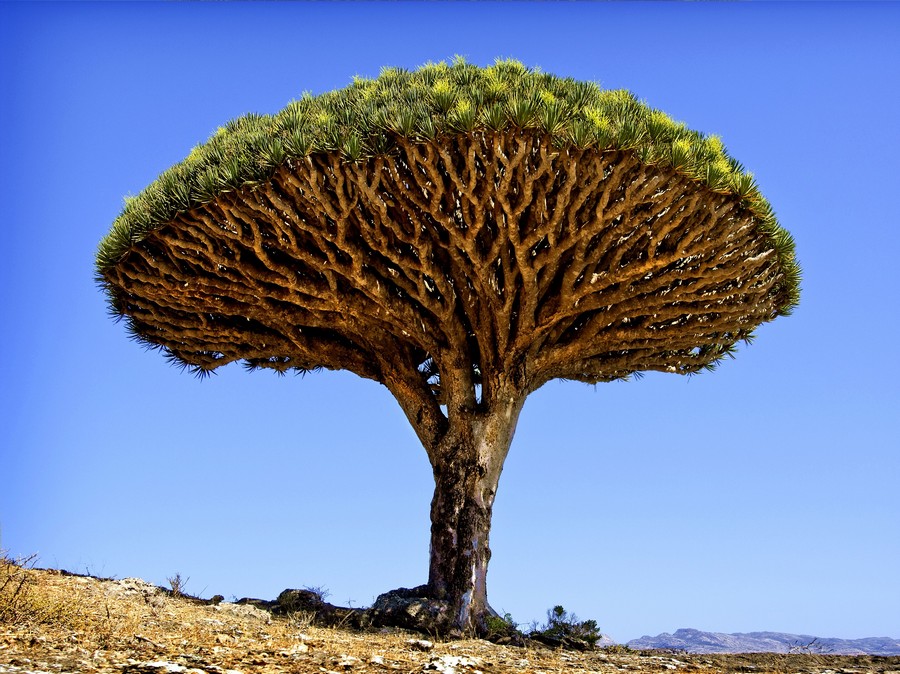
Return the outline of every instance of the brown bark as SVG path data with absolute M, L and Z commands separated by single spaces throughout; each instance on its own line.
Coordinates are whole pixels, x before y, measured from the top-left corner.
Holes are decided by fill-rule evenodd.
M 490 610 L 487 600 L 487 570 L 491 555 L 489 537 L 493 505 L 503 464 L 511 442 L 524 396 L 507 395 L 486 410 L 475 412 L 460 412 L 454 415 L 449 429 L 434 451 L 433 467 L 435 490 L 431 508 L 432 526 L 428 591 L 433 598 L 445 600 L 450 604 L 452 620 L 449 630 L 468 635 L 484 634 L 486 630 L 485 619 Z
M 737 197 L 712 191 L 669 168 L 643 165 L 634 153 L 617 150 L 556 150 L 545 134 L 509 130 L 501 133 L 480 132 L 418 143 L 400 138 L 398 153 L 349 164 L 335 155 L 317 155 L 284 164 L 268 183 L 222 194 L 207 204 L 185 212 L 138 243 L 103 278 L 139 339 L 164 348 L 176 361 L 207 371 L 234 361 L 279 370 L 316 368 L 345 369 L 386 384 L 396 360 L 416 369 L 430 357 L 440 363 L 442 376 L 456 368 L 507 373 L 514 364 L 523 364 L 532 390 L 555 377 L 601 382 L 645 370 L 694 373 L 716 358 L 717 352 L 748 336 L 758 324 L 773 318 L 782 302 L 783 273 L 769 238 Z M 443 377 L 429 384 L 444 401 L 450 399 Z

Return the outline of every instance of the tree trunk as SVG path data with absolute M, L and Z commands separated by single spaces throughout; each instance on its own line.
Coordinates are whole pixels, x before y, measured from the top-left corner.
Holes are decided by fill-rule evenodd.
M 489 537 L 492 509 L 500 475 L 514 432 L 522 401 L 512 397 L 488 411 L 456 415 L 432 456 L 435 490 L 431 508 L 431 542 L 428 590 L 432 597 L 450 603 L 452 619 L 449 630 L 466 635 L 480 635 L 486 632 L 486 617 L 491 612 L 487 600 L 486 575 L 490 558 Z

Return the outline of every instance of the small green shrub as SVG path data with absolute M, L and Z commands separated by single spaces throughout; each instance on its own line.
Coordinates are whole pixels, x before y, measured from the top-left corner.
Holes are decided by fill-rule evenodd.
M 486 637 L 489 641 L 504 637 L 511 637 L 519 634 L 517 624 L 510 613 L 506 613 L 502 616 L 492 615 L 487 616 L 485 623 L 488 631 Z
M 568 613 L 560 604 L 547 611 L 547 621 L 545 625 L 532 631 L 529 636 L 533 639 L 550 645 L 579 650 L 587 650 L 595 648 L 602 635 L 595 620 L 586 620 L 582 621 L 574 614 Z

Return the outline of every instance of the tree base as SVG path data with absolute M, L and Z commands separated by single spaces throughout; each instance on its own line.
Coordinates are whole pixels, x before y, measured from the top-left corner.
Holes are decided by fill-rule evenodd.
M 370 608 L 350 608 L 336 606 L 325 601 L 320 593 L 304 589 L 286 589 L 273 601 L 243 598 L 237 603 L 250 604 L 268 610 L 277 615 L 288 615 L 302 613 L 310 616 L 314 624 L 335 627 L 347 627 L 359 629 L 384 628 L 398 628 L 417 632 L 427 635 L 454 639 L 473 635 L 465 635 L 453 626 L 454 613 L 450 602 L 429 597 L 427 584 L 412 588 L 399 588 L 379 595 Z M 486 627 L 483 633 L 474 635 L 503 643 L 517 642 L 515 630 L 492 630 Z M 485 624 L 489 624 L 492 619 L 499 620 L 499 615 L 488 607 Z
M 453 616 L 450 602 L 429 597 L 427 584 L 410 589 L 401 588 L 384 593 L 378 596 L 370 609 L 374 627 L 397 627 L 425 633 L 446 636 L 463 636 L 454 634 L 451 627 Z

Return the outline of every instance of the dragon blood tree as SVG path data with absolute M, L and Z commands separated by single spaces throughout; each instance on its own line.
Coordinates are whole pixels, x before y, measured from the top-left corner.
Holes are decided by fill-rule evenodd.
M 483 633 L 488 612 L 486 585 L 492 503 L 520 412 L 527 395 L 554 378 L 604 383 L 648 370 L 688 374 L 710 369 L 760 324 L 790 312 L 799 298 L 799 272 L 790 235 L 781 228 L 750 174 L 726 153 L 720 140 L 688 129 L 623 92 L 529 70 L 516 61 L 501 61 L 486 69 L 458 61 L 428 65 L 414 72 L 389 67 L 375 80 L 358 78 L 346 89 L 301 98 L 273 116 L 251 114 L 230 122 L 130 201 L 98 249 L 97 275 L 112 308 L 137 339 L 201 375 L 233 361 L 280 372 L 343 368 L 384 385 L 394 395 L 426 450 L 434 473 L 430 568 L 423 595 L 446 603 L 445 631 Z

